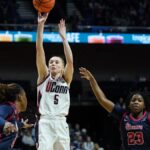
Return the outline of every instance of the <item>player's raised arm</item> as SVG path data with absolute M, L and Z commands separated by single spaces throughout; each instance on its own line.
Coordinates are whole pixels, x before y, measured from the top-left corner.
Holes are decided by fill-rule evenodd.
M 114 103 L 106 98 L 105 94 L 103 92 L 99 86 L 96 80 L 89 70 L 85 69 L 87 68 L 80 67 L 79 69 L 81 76 L 81 78 L 83 78 L 89 81 L 92 89 L 98 101 L 102 107 L 106 109 L 109 113 L 111 113 L 114 107 Z
M 43 15 L 40 13 L 38 13 L 38 23 L 37 30 L 36 45 L 36 62 L 38 73 L 38 80 L 37 82 L 38 84 L 42 82 L 48 74 L 48 70 L 46 65 L 46 61 L 45 54 L 43 46 L 43 39 L 44 25 L 48 16 L 48 13 L 44 13 Z
M 59 29 L 59 33 L 62 39 L 64 50 L 64 52 L 66 60 L 66 64 L 63 76 L 64 76 L 65 79 L 69 86 L 72 80 L 74 70 L 73 63 L 73 55 L 69 44 L 67 38 L 66 33 L 66 29 L 65 20 L 61 19 L 59 24 L 58 25 Z

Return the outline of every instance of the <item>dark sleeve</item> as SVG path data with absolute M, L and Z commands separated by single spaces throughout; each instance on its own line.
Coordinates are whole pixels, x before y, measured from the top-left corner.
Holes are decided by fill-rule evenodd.
M 113 110 L 110 114 L 115 118 L 119 120 L 121 119 L 123 115 L 126 111 L 127 110 L 123 109 L 120 105 L 115 105 L 115 106 Z
M 23 128 L 24 124 L 20 121 L 17 121 L 17 124 L 19 129 Z
M 2 129 L 4 125 L 7 117 L 11 114 L 12 114 L 13 110 L 9 105 L 0 105 L 0 126 Z

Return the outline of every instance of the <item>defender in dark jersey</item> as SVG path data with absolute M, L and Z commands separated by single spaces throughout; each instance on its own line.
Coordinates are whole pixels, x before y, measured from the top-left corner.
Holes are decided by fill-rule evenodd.
M 121 150 L 150 150 L 150 115 L 148 105 L 149 107 L 148 102 L 141 93 L 137 92 L 138 93 L 134 93 L 130 96 L 129 101 L 127 105 L 129 109 L 125 110 L 119 106 L 114 104 L 112 101 L 108 100 L 98 84 L 91 72 L 85 68 L 81 67 L 79 69 L 81 76 L 81 78 L 83 78 L 87 79 L 90 83 L 92 89 L 97 99 L 101 106 L 105 108 L 107 111 L 120 120 L 120 129 L 122 144 Z
M 27 128 L 32 126 L 32 125 L 27 123 L 27 119 L 25 122 L 20 122 L 19 117 L 19 113 L 25 111 L 27 106 L 27 99 L 26 94 L 23 88 L 19 85 L 15 83 L 11 83 L 13 84 L 0 84 L 0 150 L 11 150 L 13 147 L 17 138 L 17 136 L 19 128 Z

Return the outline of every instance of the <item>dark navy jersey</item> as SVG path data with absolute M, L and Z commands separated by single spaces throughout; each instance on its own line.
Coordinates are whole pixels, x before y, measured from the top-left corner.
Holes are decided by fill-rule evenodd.
M 13 103 L 4 103 L 6 104 L 1 104 L 0 107 L 0 150 L 10 150 L 13 146 L 17 137 L 17 133 L 12 133 L 8 135 L 5 135 L 3 132 L 3 128 L 6 121 L 10 122 L 16 126 L 16 129 L 20 128 L 24 125 L 19 121 L 19 117 L 16 109 Z
M 114 108 L 113 112 L 112 110 L 112 115 L 117 117 L 120 121 L 120 132 L 122 143 L 122 145 L 121 150 L 150 150 L 150 113 L 145 111 L 140 119 L 135 119 L 130 113 L 123 109 L 119 106 L 116 105 Z

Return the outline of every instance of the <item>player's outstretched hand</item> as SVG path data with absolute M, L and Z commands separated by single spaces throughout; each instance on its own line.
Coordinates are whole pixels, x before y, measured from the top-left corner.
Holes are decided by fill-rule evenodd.
M 38 21 L 39 25 L 40 23 L 44 24 L 46 21 L 48 17 L 49 13 L 43 13 L 43 14 L 39 12 L 38 13 Z
M 66 38 L 66 29 L 65 20 L 63 19 L 61 19 L 58 25 L 59 31 L 60 37 L 61 35 L 62 40 L 65 40 Z
M 81 67 L 79 68 L 79 72 L 81 76 L 81 78 L 83 78 L 89 80 L 92 78 L 92 75 L 90 71 L 83 67 Z
M 12 133 L 17 132 L 17 130 L 15 126 L 15 125 L 10 122 L 5 122 L 4 128 L 3 129 L 3 133 L 6 135 L 8 135 Z
M 24 120 L 23 121 L 23 118 L 21 122 L 23 123 L 23 128 L 30 128 L 34 126 L 34 124 L 32 124 L 28 123 L 28 119 Z

